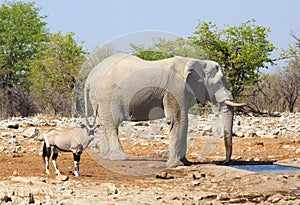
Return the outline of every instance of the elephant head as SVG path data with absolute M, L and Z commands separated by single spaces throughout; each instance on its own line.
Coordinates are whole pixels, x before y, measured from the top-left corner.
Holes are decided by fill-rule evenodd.
M 225 163 L 228 163 L 230 161 L 232 152 L 232 135 L 233 119 L 234 111 L 233 107 L 238 106 L 243 106 L 243 103 L 234 103 L 232 93 L 231 93 L 222 70 L 218 63 L 211 61 L 202 61 L 193 59 L 188 62 L 185 69 L 185 78 L 188 85 L 188 92 L 192 94 L 195 98 L 198 103 L 205 104 L 207 100 L 210 100 L 212 104 L 212 109 L 215 114 L 221 114 L 223 117 L 223 133 L 225 145 L 226 153 L 226 158 Z

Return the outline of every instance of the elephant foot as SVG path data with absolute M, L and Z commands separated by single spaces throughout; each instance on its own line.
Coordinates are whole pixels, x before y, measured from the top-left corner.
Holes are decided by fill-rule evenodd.
M 223 165 L 230 165 L 232 161 L 230 160 L 226 160 L 221 163 Z
M 184 165 L 185 166 L 191 166 L 193 163 L 186 159 L 186 157 L 184 157 L 180 160 Z
M 193 163 L 187 160 L 186 157 L 184 157 L 180 160 L 175 162 L 173 161 L 168 160 L 167 165 L 168 167 L 173 168 L 180 166 L 191 166 Z
M 118 151 L 114 150 L 116 151 L 111 151 L 106 154 L 103 156 L 101 156 L 101 159 L 109 160 L 118 161 L 124 161 L 129 159 L 127 155 L 122 151 Z

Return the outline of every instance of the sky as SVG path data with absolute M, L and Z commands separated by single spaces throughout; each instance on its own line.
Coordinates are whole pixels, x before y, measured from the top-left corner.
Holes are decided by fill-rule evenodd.
M 290 36 L 291 30 L 300 37 L 300 1 L 294 0 L 250 0 L 246 1 L 236 0 L 208 0 L 204 1 L 200 0 L 150 0 L 146 1 L 140 0 L 129 0 L 125 1 L 119 0 L 86 0 L 82 1 L 78 0 L 30 0 L 36 3 L 36 6 L 41 7 L 41 15 L 47 15 L 46 21 L 51 32 L 56 32 L 60 31 L 64 34 L 68 32 L 75 32 L 75 38 L 79 41 L 84 41 L 83 47 L 91 52 L 97 46 L 102 46 L 112 41 L 130 34 L 143 31 L 152 31 L 158 32 L 169 33 L 184 37 L 192 36 L 196 27 L 201 21 L 208 22 L 213 22 L 220 29 L 226 26 L 232 26 L 239 25 L 251 19 L 255 19 L 257 25 L 265 26 L 270 28 L 269 40 L 278 48 L 287 48 L 289 44 L 295 44 L 294 39 Z M 145 32 L 142 32 L 139 37 L 134 36 L 133 40 L 145 36 Z M 0 4 L 4 1 L 0 0 Z

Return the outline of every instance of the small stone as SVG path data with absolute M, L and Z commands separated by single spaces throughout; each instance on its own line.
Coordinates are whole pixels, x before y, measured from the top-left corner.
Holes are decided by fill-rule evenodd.
M 249 131 L 244 134 L 245 138 L 252 138 L 256 136 L 257 136 L 255 132 L 253 131 Z
M 194 198 L 197 198 L 195 199 L 199 201 L 200 200 L 212 199 L 216 199 L 217 198 L 217 194 L 212 193 L 208 192 L 202 192 L 198 194 L 200 195 Z
M 7 126 L 8 128 L 13 129 L 19 129 L 19 124 L 11 124 Z
M 281 116 L 280 112 L 274 112 L 274 114 L 273 112 L 271 116 L 274 117 L 281 117 Z
M 36 128 L 32 127 L 31 127 L 27 129 L 23 132 L 23 137 L 26 138 L 35 138 L 39 136 L 40 134 L 40 130 Z
M 0 200 L 6 203 L 11 202 L 12 202 L 12 198 L 6 195 Z
M 156 174 L 156 178 L 163 179 L 172 179 L 175 177 L 171 175 L 166 172 L 161 172 L 163 173 Z
M 274 135 L 279 135 L 280 134 L 280 130 L 276 130 L 271 134 Z
M 283 197 L 284 196 L 280 194 L 276 194 L 272 196 L 267 199 L 267 202 L 276 203 L 280 201 Z
M 235 132 L 235 135 L 238 137 L 244 137 L 245 136 L 243 132 Z
M 57 175 L 56 178 L 56 180 L 62 181 L 66 181 L 70 178 L 66 175 Z
M 200 186 L 200 181 L 197 181 L 195 180 L 191 182 L 191 186 L 194 187 Z
M 13 171 L 13 174 L 11 175 L 15 176 L 19 176 L 19 172 L 17 170 Z
M 105 190 L 107 195 L 116 195 L 120 193 L 119 189 L 114 185 L 116 184 L 110 183 L 104 183 L 103 182 L 102 187 L 104 187 Z
M 15 138 L 16 137 L 15 134 L 11 133 L 1 133 L 1 136 L 5 138 Z
M 35 202 L 34 197 L 32 193 L 29 193 L 29 204 L 34 204 Z
M 206 174 L 205 173 L 201 173 L 195 172 L 196 173 L 192 173 L 191 176 L 193 179 L 198 179 L 206 177 Z
M 223 201 L 227 201 L 231 199 L 229 195 L 226 193 L 221 193 L 219 197 L 218 196 L 218 200 Z

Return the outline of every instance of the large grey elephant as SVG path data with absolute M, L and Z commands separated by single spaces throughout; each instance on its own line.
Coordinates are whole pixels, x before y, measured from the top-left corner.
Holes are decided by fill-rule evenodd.
M 100 151 L 102 159 L 119 160 L 124 160 L 128 159 L 127 155 L 123 152 L 122 146 L 118 137 L 118 127 L 122 121 L 142 121 L 166 117 L 167 122 L 170 127 L 169 158 L 167 164 L 168 166 L 179 165 L 189 165 L 190 163 L 186 158 L 188 119 L 188 110 L 196 103 L 200 103 L 205 104 L 207 100 L 211 101 L 214 108 L 223 114 L 224 137 L 226 152 L 226 158 L 225 162 L 230 162 L 232 151 L 233 106 L 241 106 L 241 104 L 234 103 L 232 95 L 225 80 L 221 67 L 216 62 L 182 57 L 175 57 L 163 60 L 155 61 L 146 61 L 134 56 L 127 54 L 117 54 L 107 58 L 95 67 L 91 71 L 86 81 L 85 87 L 86 95 L 86 99 L 89 98 L 94 110 L 99 105 L 99 113 L 97 121 L 105 130 L 105 143 Z

